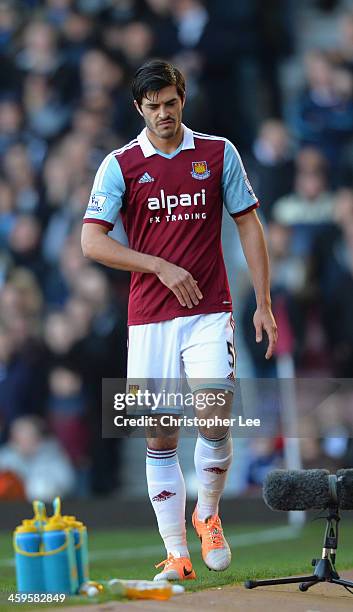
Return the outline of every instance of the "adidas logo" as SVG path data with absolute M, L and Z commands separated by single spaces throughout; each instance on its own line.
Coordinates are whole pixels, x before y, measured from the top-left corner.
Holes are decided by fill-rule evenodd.
M 204 470 L 202 471 L 213 472 L 217 474 L 221 474 L 226 472 L 228 470 L 217 467 L 210 467 L 208 468 L 204 468 Z
M 153 501 L 159 502 L 164 501 L 171 497 L 176 495 L 176 493 L 171 492 L 164 490 L 162 492 L 152 498 L 152 502 Z
M 147 183 L 154 182 L 155 179 L 153 177 L 152 178 L 148 172 L 145 172 L 141 177 L 138 182 L 141 184 L 143 183 Z

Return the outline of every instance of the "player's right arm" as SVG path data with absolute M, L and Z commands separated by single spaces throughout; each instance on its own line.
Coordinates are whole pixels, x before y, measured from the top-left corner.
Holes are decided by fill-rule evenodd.
M 91 259 L 111 268 L 134 272 L 151 273 L 156 274 L 160 281 L 175 294 L 180 304 L 189 308 L 198 304 L 202 296 L 195 280 L 188 271 L 167 261 L 162 258 L 142 253 L 125 246 L 108 236 L 109 228 L 97 223 L 85 223 L 82 229 L 81 242 L 83 254 Z
M 81 238 L 82 253 L 87 257 L 109 267 L 134 272 L 151 273 L 156 274 L 160 281 L 173 292 L 181 305 L 190 308 L 198 304 L 202 296 L 196 281 L 188 271 L 167 261 L 162 258 L 142 253 L 125 246 L 108 236 L 108 232 L 113 228 L 120 210 L 125 190 L 125 184 L 120 167 L 114 155 L 109 155 L 102 163 L 96 175 L 88 207 L 85 215 Z

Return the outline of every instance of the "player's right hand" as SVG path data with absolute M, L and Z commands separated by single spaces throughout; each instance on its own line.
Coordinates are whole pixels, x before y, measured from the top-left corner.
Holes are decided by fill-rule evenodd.
M 198 286 L 197 282 L 189 272 L 183 268 L 175 265 L 160 258 L 157 273 L 156 274 L 160 281 L 174 293 L 180 303 L 183 307 L 187 306 L 190 310 L 194 305 L 198 305 L 203 296 Z

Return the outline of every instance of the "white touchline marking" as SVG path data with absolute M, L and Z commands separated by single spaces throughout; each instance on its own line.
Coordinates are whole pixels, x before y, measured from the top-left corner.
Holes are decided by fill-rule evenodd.
M 238 548 L 251 546 L 255 544 L 266 543 L 296 539 L 301 533 L 301 528 L 289 526 L 282 526 L 284 527 L 271 528 L 256 532 L 250 532 L 227 537 L 228 543 Z M 112 559 L 121 560 L 136 559 L 137 547 L 131 548 L 103 550 L 92 550 L 89 554 L 90 561 L 108 560 Z M 162 545 L 153 545 L 138 547 L 138 556 L 141 558 L 147 558 L 160 555 L 163 549 Z M 15 565 L 14 559 L 4 559 L 0 561 L 0 567 L 11 567 Z M 199 550 L 199 542 L 192 542 L 189 546 L 190 552 L 195 552 Z

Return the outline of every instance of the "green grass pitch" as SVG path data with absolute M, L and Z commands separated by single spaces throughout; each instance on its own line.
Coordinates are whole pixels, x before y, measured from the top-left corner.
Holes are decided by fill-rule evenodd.
M 197 574 L 197 580 L 183 583 L 188 591 L 193 591 L 230 584 L 240 583 L 247 579 L 275 577 L 301 573 L 311 573 L 311 558 L 321 556 L 322 542 L 326 520 L 310 522 L 296 534 L 290 527 L 256 526 L 237 526 L 225 525 L 225 532 L 230 541 L 233 552 L 233 560 L 229 570 L 219 573 L 209 571 L 202 562 L 199 543 L 192 529 L 188 529 L 188 540 L 191 550 L 192 561 Z M 93 531 L 89 533 L 90 563 L 91 579 L 95 580 L 115 578 L 138 579 L 152 579 L 155 572 L 154 565 L 164 558 L 164 550 L 156 530 L 147 529 L 127 529 L 123 531 Z M 13 604 L 6 604 L 7 594 L 16 590 L 14 565 L 10 563 L 13 557 L 11 534 L 0 533 L 0 575 L 1 611 L 13 610 Z M 340 523 L 339 546 L 337 558 L 337 571 L 353 568 L 353 522 L 345 519 Z M 66 601 L 71 604 L 75 601 L 81 603 L 88 600 L 79 596 Z M 24 607 L 33 609 L 37 607 L 33 604 Z

